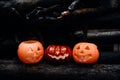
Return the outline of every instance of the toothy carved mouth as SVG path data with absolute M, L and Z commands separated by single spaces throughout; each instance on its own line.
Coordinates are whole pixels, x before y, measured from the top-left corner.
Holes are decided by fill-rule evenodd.
M 34 62 L 40 59 L 41 59 L 42 55 L 43 54 L 38 53 L 40 52 L 36 53 L 31 52 L 30 54 L 33 54 L 33 56 L 30 56 L 26 57 L 26 61 L 27 60 L 31 62 Z
M 69 56 L 69 54 L 65 54 L 62 56 L 63 55 L 57 56 L 53 55 L 55 56 L 48 54 L 48 56 L 50 56 L 52 58 L 59 60 L 60 59 L 64 59 Z
M 80 60 L 85 62 L 86 61 L 90 59 L 91 58 L 93 57 L 90 56 L 79 56 L 79 58 Z

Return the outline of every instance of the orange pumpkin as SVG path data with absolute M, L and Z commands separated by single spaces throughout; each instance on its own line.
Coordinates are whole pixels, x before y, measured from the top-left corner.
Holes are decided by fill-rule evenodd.
M 44 49 L 42 43 L 38 41 L 34 40 L 27 40 L 29 41 L 24 41 L 19 44 L 17 52 L 18 56 L 18 58 L 24 63 L 31 64 L 39 62 L 43 57 L 44 53 Z
M 99 52 L 97 47 L 98 46 L 92 43 L 85 42 L 81 42 L 76 44 L 75 45 L 73 49 L 73 58 L 75 62 L 80 63 L 89 64 L 93 64 L 97 62 L 99 58 Z

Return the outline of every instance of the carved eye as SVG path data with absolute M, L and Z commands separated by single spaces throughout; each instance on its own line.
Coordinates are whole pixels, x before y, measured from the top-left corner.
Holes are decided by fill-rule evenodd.
M 80 46 L 78 46 L 77 49 L 80 49 Z
M 61 53 L 62 53 L 66 52 L 66 48 L 64 47 L 62 48 L 61 49 Z
M 37 50 L 40 51 L 41 50 L 39 46 L 38 46 Z
M 51 46 L 49 50 L 51 51 L 54 51 L 54 48 L 52 47 Z
M 86 50 L 90 50 L 89 46 L 86 46 L 85 48 Z

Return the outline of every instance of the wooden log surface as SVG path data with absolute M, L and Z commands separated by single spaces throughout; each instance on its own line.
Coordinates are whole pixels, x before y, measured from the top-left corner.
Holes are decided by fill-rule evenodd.
M 29 65 L 22 63 L 17 59 L 19 58 L 7 59 L 0 59 L 0 80 L 5 80 L 3 79 L 10 80 L 23 80 L 27 79 L 32 80 L 49 80 L 47 79 L 54 80 L 72 80 L 76 80 L 74 79 L 81 80 L 103 80 L 101 79 L 108 80 L 119 80 L 120 76 L 120 59 L 116 57 L 113 58 L 117 60 L 116 61 L 112 61 L 112 57 L 111 55 L 111 59 L 109 55 L 109 60 L 111 62 L 105 63 L 104 64 L 105 59 L 102 61 L 100 57 L 99 61 L 97 63 L 92 65 L 78 64 L 73 61 L 68 62 L 64 63 L 53 63 L 43 60 L 40 62 L 36 64 Z M 105 54 L 104 56 L 101 57 L 108 59 L 107 55 L 106 58 L 105 56 L 107 54 L 111 54 L 115 55 L 119 53 L 112 53 L 108 52 L 103 54 Z M 112 63 L 113 62 L 115 63 Z

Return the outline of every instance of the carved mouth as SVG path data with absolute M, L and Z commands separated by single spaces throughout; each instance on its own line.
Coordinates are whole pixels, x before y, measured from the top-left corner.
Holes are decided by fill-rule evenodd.
M 51 58 L 59 60 L 60 59 L 64 59 L 70 55 L 68 54 L 66 54 L 57 56 L 48 54 L 48 56 L 52 57 Z
M 90 54 L 87 55 L 83 54 L 75 54 L 78 59 L 82 62 L 85 62 L 92 58 L 92 55 Z
M 27 58 L 25 59 L 31 62 L 34 62 L 40 60 L 43 56 L 43 54 L 39 52 L 35 52 L 37 53 L 30 53 L 34 55 L 32 56 L 25 57 Z
M 93 57 L 90 56 L 80 56 L 78 57 L 80 61 L 85 62 L 91 58 Z

